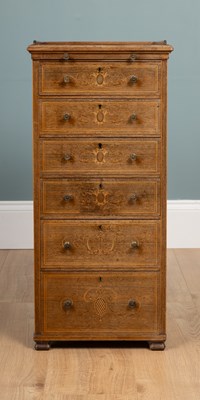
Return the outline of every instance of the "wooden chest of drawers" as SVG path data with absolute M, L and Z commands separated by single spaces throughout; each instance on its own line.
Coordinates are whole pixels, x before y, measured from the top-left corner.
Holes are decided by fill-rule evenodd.
M 34 204 L 35 246 L 35 335 L 36 349 L 48 349 L 52 341 L 91 340 L 137 340 L 148 341 L 151 349 L 163 349 L 166 337 L 165 321 L 166 299 L 166 167 L 167 59 L 173 48 L 165 42 L 86 43 L 44 43 L 36 42 L 28 47 L 33 59 L 33 132 L 34 154 Z

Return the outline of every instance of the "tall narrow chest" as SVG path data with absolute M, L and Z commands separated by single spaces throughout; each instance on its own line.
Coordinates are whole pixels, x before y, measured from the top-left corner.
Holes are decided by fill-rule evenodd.
M 34 168 L 34 238 L 35 270 L 35 335 L 36 349 L 48 349 L 52 341 L 107 340 L 148 341 L 151 349 L 163 349 L 166 337 L 165 317 L 166 311 L 166 137 L 167 115 L 167 60 L 173 48 L 165 42 L 58 42 L 46 43 L 36 42 L 28 47 L 33 59 L 33 124 Z

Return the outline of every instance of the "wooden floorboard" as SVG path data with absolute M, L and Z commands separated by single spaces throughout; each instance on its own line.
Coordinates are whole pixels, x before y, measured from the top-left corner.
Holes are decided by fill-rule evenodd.
M 3 267 L 3 265 L 8 255 L 9 251 L 10 250 L 0 250 L 0 272 Z
M 168 251 L 167 320 L 167 346 L 165 352 L 151 352 L 145 344 L 111 344 L 103 345 L 93 344 L 90 348 L 86 344 L 77 346 L 67 345 L 63 348 L 53 348 L 47 352 L 36 352 L 33 348 L 32 336 L 34 323 L 33 296 L 33 252 L 29 250 L 0 250 L 0 338 L 1 342 L 0 353 L 0 400 L 172 400 L 200 400 L 200 249 L 178 249 Z

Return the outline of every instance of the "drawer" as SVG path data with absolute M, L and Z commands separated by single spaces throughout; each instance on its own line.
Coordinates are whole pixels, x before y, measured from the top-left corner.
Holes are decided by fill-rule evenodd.
M 125 268 L 145 268 L 154 267 L 158 268 L 160 264 L 161 245 L 160 238 L 160 221 L 108 220 L 104 221 L 100 220 L 84 220 L 79 221 L 71 220 L 65 221 L 49 220 L 43 220 L 41 223 L 41 245 L 42 267 L 45 268 L 77 269 L 82 270 L 100 268 L 105 270 Z
M 108 100 L 102 99 L 96 100 L 70 99 L 66 101 L 58 101 L 52 100 L 40 101 L 40 135 L 47 135 L 87 136 L 91 135 L 96 136 L 100 135 L 105 136 L 139 136 L 143 135 L 150 136 L 160 136 L 160 101 L 136 100 Z
M 45 180 L 41 182 L 41 189 L 42 193 L 41 204 L 41 215 L 54 218 L 82 218 L 107 216 L 112 217 L 133 217 L 139 218 L 158 217 L 160 214 L 160 183 L 158 180 L 120 179 L 78 179 L 72 179 L 52 180 Z
M 68 63 L 54 62 L 41 62 L 39 76 L 40 81 L 39 88 L 40 95 L 61 95 L 65 96 L 72 95 L 90 95 L 94 96 L 107 95 L 111 95 L 140 96 L 158 96 L 160 91 L 160 76 L 161 66 L 160 62 L 137 62 L 131 63 L 125 62 L 114 62 L 110 63 L 105 61 L 93 62 L 76 61 Z
M 55 140 L 49 139 L 40 141 L 40 168 L 43 174 L 47 175 L 52 174 L 60 175 L 81 174 L 106 174 L 119 174 L 138 175 L 159 174 L 160 170 L 160 139 L 135 139 L 129 140 L 111 139 L 87 140 L 79 139 L 79 141 L 72 139 L 65 139 Z
M 118 274 L 106 273 L 81 274 L 69 273 L 66 275 L 63 273 L 45 273 L 42 280 L 43 284 L 43 293 L 44 333 L 56 332 L 57 335 L 66 333 L 68 339 L 73 338 L 109 338 L 131 338 L 132 334 L 158 333 L 159 327 L 158 299 L 159 293 L 159 282 L 160 276 L 158 272 L 138 273 L 119 273 Z

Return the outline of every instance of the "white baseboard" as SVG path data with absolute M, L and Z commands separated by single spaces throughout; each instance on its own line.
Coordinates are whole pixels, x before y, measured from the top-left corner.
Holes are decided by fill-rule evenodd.
M 33 248 L 33 201 L 0 201 L 0 249 L 29 249 Z
M 0 249 L 33 249 L 33 205 L 32 201 L 0 201 Z M 168 243 L 167 241 L 168 248 L 200 248 L 200 200 L 168 200 L 168 226 L 167 231 Z
M 200 200 L 168 200 L 167 205 L 168 212 L 167 223 L 167 244 L 168 248 L 200 248 Z

